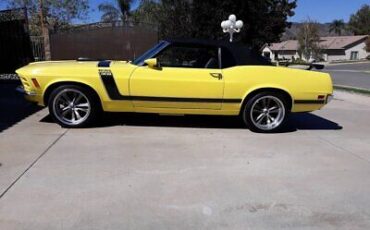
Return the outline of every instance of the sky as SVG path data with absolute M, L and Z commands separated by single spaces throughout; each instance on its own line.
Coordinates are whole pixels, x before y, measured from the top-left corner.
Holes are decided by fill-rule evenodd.
M 362 5 L 366 4 L 370 4 L 370 0 L 298 0 L 297 8 L 295 10 L 295 15 L 289 21 L 296 22 L 300 22 L 308 18 L 322 23 L 331 22 L 335 19 L 342 19 L 346 22 L 348 22 L 351 15 L 361 8 Z
M 356 12 L 362 5 L 366 4 L 370 4 L 370 0 L 298 0 L 298 5 L 295 11 L 295 16 L 289 19 L 289 21 L 296 22 L 300 22 L 308 18 L 323 23 L 330 22 L 336 19 L 342 19 L 347 22 L 348 22 L 350 15 Z M 83 20 L 78 22 L 83 23 L 96 22 L 100 20 L 101 14 L 98 9 L 98 4 L 108 2 L 114 3 L 114 0 L 90 0 L 90 11 L 88 15 L 88 19 Z M 7 4 L 5 0 L 0 0 L 0 10 L 6 9 Z M 134 0 L 133 8 L 136 8 L 138 4 L 138 0 Z
M 101 14 L 98 9 L 98 5 L 102 3 L 111 3 L 115 4 L 115 0 L 89 0 L 90 2 L 90 12 L 89 16 L 92 18 L 88 20 L 92 22 L 96 22 L 100 20 Z M 132 5 L 132 9 L 133 9 L 137 8 L 138 4 L 138 0 L 134 0 Z M 0 0 L 1 1 L 3 0 Z

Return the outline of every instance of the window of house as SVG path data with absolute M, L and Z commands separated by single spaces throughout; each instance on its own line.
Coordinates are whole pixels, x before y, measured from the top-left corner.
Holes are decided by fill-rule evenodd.
M 351 53 L 350 60 L 358 60 L 359 58 L 359 52 L 357 51 L 352 51 Z
M 162 67 L 170 67 L 193 68 L 205 68 L 214 69 L 219 68 L 218 51 L 218 47 L 197 47 L 175 46 L 170 46 L 157 56 L 158 61 Z

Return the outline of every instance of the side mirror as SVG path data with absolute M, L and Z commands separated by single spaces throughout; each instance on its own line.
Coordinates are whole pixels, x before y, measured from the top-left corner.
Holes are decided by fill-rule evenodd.
M 143 62 L 148 65 L 149 69 L 150 68 L 156 69 L 159 68 L 159 65 L 157 61 L 157 58 L 150 58 L 152 59 L 148 59 Z

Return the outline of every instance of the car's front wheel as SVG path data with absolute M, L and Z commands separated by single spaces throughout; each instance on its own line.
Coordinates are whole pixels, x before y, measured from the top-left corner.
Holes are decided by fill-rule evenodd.
M 55 121 L 63 127 L 72 128 L 85 127 L 92 123 L 97 117 L 99 109 L 96 97 L 91 91 L 83 87 L 75 85 L 65 85 L 57 88 L 52 91 L 49 100 L 48 105 L 50 114 Z
M 289 109 L 287 105 L 287 99 L 281 94 L 273 92 L 263 92 L 256 95 L 249 100 L 244 107 L 242 114 L 242 118 L 245 123 L 252 131 L 266 133 L 277 132 L 281 130 L 285 125 L 289 113 Z

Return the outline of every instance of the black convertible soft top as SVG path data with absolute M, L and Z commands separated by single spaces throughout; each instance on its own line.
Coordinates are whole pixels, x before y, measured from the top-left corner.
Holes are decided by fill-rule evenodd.
M 235 42 L 232 43 L 228 41 L 216 41 L 212 40 L 194 39 L 167 39 L 163 40 L 175 45 L 204 46 L 214 46 L 219 47 L 228 51 L 235 61 L 235 65 L 272 65 L 270 61 L 263 57 L 260 53 L 253 50 L 247 46 L 241 43 Z

